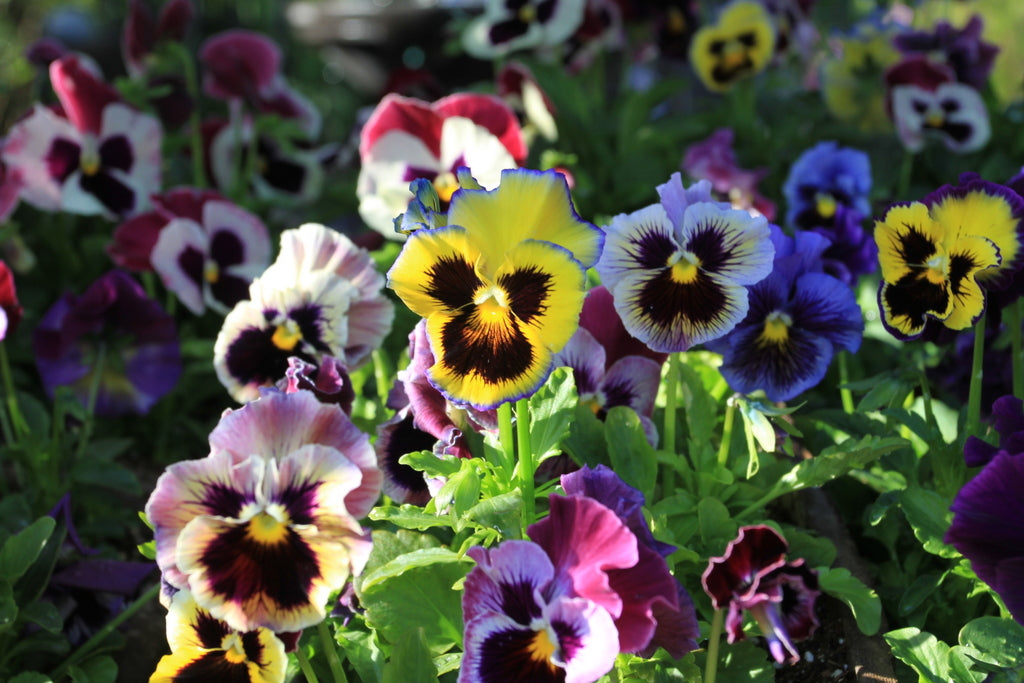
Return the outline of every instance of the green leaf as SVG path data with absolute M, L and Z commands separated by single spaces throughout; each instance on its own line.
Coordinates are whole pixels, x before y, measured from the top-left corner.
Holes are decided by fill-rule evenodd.
M 949 673 L 948 656 L 949 646 L 939 641 L 931 634 L 914 627 L 908 627 L 883 634 L 891 648 L 893 655 L 915 670 L 924 682 L 948 681 Z
M 48 676 L 38 672 L 31 671 L 27 672 L 23 672 L 10 679 L 9 683 L 52 683 L 52 679 Z
M 611 465 L 607 450 L 604 424 L 597 418 L 589 407 L 584 405 L 577 405 L 572 415 L 568 433 L 562 445 L 566 452 L 579 464 L 594 467 L 600 464 Z
M 901 596 L 899 604 L 899 614 L 904 617 L 914 611 L 937 590 L 945 578 L 948 572 L 931 572 L 921 575 L 916 578 Z
M 897 407 L 901 405 L 913 387 L 908 381 L 899 377 L 885 376 L 870 383 L 870 389 L 857 405 L 856 412 L 861 413 L 871 412 L 884 407 Z
M 404 504 L 400 506 L 379 506 L 372 509 L 368 515 L 369 519 L 389 522 L 405 529 L 418 530 L 424 530 L 437 527 L 450 527 L 451 521 L 446 517 L 441 517 L 433 513 L 424 511 L 422 507 L 409 504 Z
M 687 425 L 690 439 L 698 443 L 710 443 L 717 423 L 715 403 L 709 394 L 697 371 L 687 363 L 679 363 L 679 376 L 682 393 L 682 405 L 685 411 Z
M 430 477 L 447 477 L 453 475 L 461 469 L 461 460 L 454 456 L 439 456 L 429 451 L 420 451 L 402 455 L 399 459 L 399 463 L 407 465 L 416 470 L 423 472 Z
M 461 593 L 452 587 L 466 577 L 468 566 L 462 562 L 434 562 L 423 566 L 415 566 L 397 575 L 364 588 L 360 597 L 364 607 L 367 624 L 374 628 L 390 643 L 395 644 L 407 637 L 410 623 L 422 628 L 427 645 L 433 654 L 440 654 L 462 643 L 462 626 Z
M 423 628 L 407 629 L 407 635 L 393 646 L 391 657 L 383 669 L 383 683 L 436 683 L 438 679 L 437 671 L 429 648 L 426 639 Z
M 79 666 L 70 667 L 68 674 L 75 683 L 116 683 L 118 668 L 116 663 L 110 656 L 102 655 L 91 659 Z
M 934 491 L 918 487 L 910 487 L 899 494 L 899 503 L 915 535 L 927 552 L 943 557 L 950 558 L 959 557 L 959 552 L 953 547 L 943 542 L 943 537 L 951 522 L 952 514 L 949 508 L 952 502 Z
M 361 596 L 361 589 L 363 578 L 372 573 L 378 568 L 405 554 L 419 549 L 439 547 L 440 543 L 437 539 L 429 535 L 417 533 L 403 529 L 396 532 L 384 531 L 374 531 L 372 535 L 373 543 L 372 550 L 362 574 L 354 579 L 354 585 L 357 595 Z
M 362 630 L 336 628 L 335 633 L 335 639 L 344 655 L 358 675 L 359 679 L 362 683 L 380 683 L 382 676 L 381 671 L 383 667 L 383 655 L 377 643 L 376 633 Z
M 56 634 L 61 632 L 63 625 L 63 619 L 56 606 L 49 602 L 35 601 L 22 608 L 21 613 L 21 618 L 25 620 L 36 624 L 46 631 Z
M 985 655 L 982 661 L 1001 667 L 1010 667 L 1019 666 L 1024 660 L 1024 627 L 1012 619 L 989 616 L 975 619 L 969 622 L 961 629 L 958 638 L 960 645 L 973 647 Z
M 521 515 L 522 497 L 518 491 L 512 491 L 489 498 L 486 498 L 465 512 L 464 519 L 468 522 L 474 524 L 479 527 L 497 530 L 504 538 L 513 538 L 517 536 L 521 527 Z
M 851 574 L 846 568 L 819 568 L 819 584 L 823 591 L 841 600 L 849 606 L 861 632 L 867 635 L 874 635 L 879 629 L 881 621 L 881 603 L 876 593 Z
M 887 453 L 906 446 L 907 442 L 900 438 L 883 438 L 872 436 L 867 436 L 858 441 L 852 438 L 846 440 L 841 443 L 827 448 L 817 455 L 802 461 L 786 474 L 781 477 L 773 492 L 775 496 L 806 488 L 820 486 L 856 468 L 862 468 Z
M 45 516 L 38 519 L 23 530 L 7 539 L 0 551 L 0 578 L 13 583 L 25 573 L 40 554 L 57 524 L 52 517 Z
M 540 462 L 547 457 L 561 452 L 561 443 L 569 432 L 571 420 L 578 405 L 577 391 L 572 371 L 564 367 L 555 369 L 545 384 L 529 399 L 530 413 L 530 439 L 536 462 Z
M 481 482 L 480 476 L 474 461 L 470 459 L 465 459 L 461 470 L 449 480 L 454 486 L 452 501 L 452 512 L 456 519 L 461 519 L 465 512 L 477 504 L 480 500 Z
M 722 502 L 715 498 L 708 497 L 700 500 L 697 506 L 697 513 L 701 538 L 705 546 L 724 548 L 726 544 L 736 536 L 738 529 L 738 523 L 732 519 L 728 509 Z
M 957 645 L 950 648 L 948 655 L 948 664 L 951 677 L 957 683 L 981 683 L 988 675 L 982 671 L 974 670 L 976 655 L 981 654 L 972 648 Z
M 85 486 L 117 491 L 126 495 L 141 495 L 142 491 L 138 478 L 132 471 L 116 463 L 87 459 L 79 460 L 72 468 L 71 477 L 75 483 Z
M 361 584 L 364 591 L 383 581 L 399 576 L 410 569 L 441 563 L 462 562 L 471 562 L 470 558 L 459 555 L 446 548 L 440 547 L 434 547 L 415 550 L 401 555 L 368 573 L 363 573 Z
M 13 588 L 7 580 L 0 579 L 0 634 L 13 628 L 18 616 L 18 605 L 14 598 Z
M 746 427 L 756 440 L 761 449 L 767 453 L 775 452 L 776 442 L 775 431 L 771 423 L 761 410 L 759 404 L 742 400 L 738 400 L 737 404 Z
M 639 418 L 633 409 L 625 406 L 615 406 L 608 411 L 605 422 L 605 432 L 612 468 L 626 483 L 641 491 L 647 499 L 651 500 L 657 477 L 658 465 L 654 449 L 648 441 Z

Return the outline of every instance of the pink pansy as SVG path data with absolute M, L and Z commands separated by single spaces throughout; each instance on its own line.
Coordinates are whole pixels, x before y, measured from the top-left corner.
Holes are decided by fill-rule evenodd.
M 401 235 L 395 232 L 393 219 L 405 211 L 413 196 L 409 188 L 410 181 L 420 178 L 431 180 L 445 207 L 458 186 L 456 172 L 461 166 L 470 168 L 474 178 L 486 189 L 497 187 L 502 169 L 518 167 L 526 159 L 527 149 L 519 123 L 513 111 L 496 96 L 461 93 L 430 103 L 396 95 L 387 95 L 370 116 L 362 130 L 359 149 L 362 164 L 357 186 L 357 194 L 360 200 L 359 212 L 368 225 L 386 236 L 401 240 Z
M 143 0 L 131 0 L 122 35 L 122 51 L 125 64 L 130 75 L 137 77 L 143 75 L 147 69 L 146 61 L 158 42 L 165 40 L 179 42 L 183 39 L 185 31 L 195 14 L 194 8 L 189 0 L 169 0 L 162 8 L 156 21 Z
M 120 102 L 116 91 L 102 80 L 85 58 L 72 54 L 53 62 L 50 67 L 51 82 L 62 106 L 60 111 L 38 105 L 23 119 L 12 127 L 3 147 L 3 162 L 22 178 L 21 198 L 40 209 L 54 211 L 61 210 L 79 214 L 132 215 L 145 208 L 149 195 L 157 191 L 161 181 L 161 153 L 162 131 L 159 121 Z
M 108 253 L 117 265 L 127 269 L 142 272 L 148 272 L 154 270 L 150 258 L 162 228 L 175 218 L 185 218 L 198 222 L 202 220 L 202 206 L 207 201 L 223 198 L 215 191 L 184 187 L 172 189 L 151 197 L 152 210 L 139 214 L 122 223 L 115 229 L 112 242 L 107 247 Z
M 8 168 L 0 154 L 0 223 L 5 222 L 18 206 L 21 189 L 23 183 L 20 170 Z M 0 138 L 0 153 L 3 151 L 4 141 Z
M 757 185 L 767 173 L 767 169 L 743 169 L 738 166 L 733 146 L 734 133 L 731 128 L 720 128 L 706 139 L 687 148 L 680 169 L 694 180 L 709 179 L 715 192 L 728 200 L 734 208 L 754 211 L 764 216 L 769 220 L 774 220 L 776 206 L 772 202 L 758 193 Z

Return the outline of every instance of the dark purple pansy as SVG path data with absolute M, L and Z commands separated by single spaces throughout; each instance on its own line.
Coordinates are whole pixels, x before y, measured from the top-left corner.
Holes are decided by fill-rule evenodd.
M 142 287 L 124 271 L 114 270 L 100 277 L 80 297 L 68 292 L 44 314 L 34 333 L 33 342 L 37 364 L 44 387 L 51 396 L 57 386 L 69 386 L 82 403 L 87 406 L 92 386 L 98 387 L 94 412 L 98 415 L 146 414 L 156 401 L 176 385 L 182 369 L 177 332 L 173 318 L 154 301 L 148 298 Z
M 278 388 L 287 393 L 294 393 L 302 390 L 311 391 L 321 403 L 335 404 L 349 415 L 356 396 L 345 364 L 330 356 L 325 356 L 318 367 L 297 357 L 288 358 L 288 368 L 283 379 L 278 382 Z
M 968 436 L 964 446 L 964 455 L 966 463 L 969 467 L 977 467 L 987 464 L 998 452 L 1003 451 L 1013 454 L 1024 453 L 1024 401 L 1011 395 L 999 397 L 992 405 L 991 417 L 995 431 L 999 436 L 998 445 L 991 444 L 973 435 Z
M 778 663 L 793 663 L 800 658 L 792 642 L 811 636 L 818 623 L 814 610 L 815 599 L 819 593 L 816 572 L 807 568 L 802 559 L 787 563 L 785 556 L 789 546 L 779 533 L 766 525 L 742 526 L 736 538 L 727 545 L 723 556 L 711 558 L 702 578 L 702 584 L 715 609 L 728 609 L 725 624 L 728 642 L 732 643 L 743 638 L 743 612 L 749 612 L 756 621 L 768 643 L 769 651 Z
M 938 56 L 955 72 L 957 80 L 980 90 L 984 88 L 999 50 L 998 46 L 981 40 L 984 21 L 980 15 L 973 15 L 964 27 L 958 30 L 946 21 L 938 21 L 932 31 L 907 31 L 896 35 L 893 39 L 893 43 L 902 53 L 910 55 L 924 55 L 934 58 Z
M 847 285 L 853 286 L 861 275 L 876 272 L 878 265 L 878 249 L 870 230 L 865 230 L 863 226 L 863 217 L 856 209 L 838 206 L 830 227 L 816 227 L 811 230 L 828 239 L 830 243 L 822 255 L 824 272 L 836 278 Z
M 1020 494 L 1024 489 L 1024 456 L 1001 451 L 970 481 L 958 493 L 951 507 L 954 514 L 952 524 L 943 539 L 970 560 L 973 571 L 1001 597 L 1014 618 L 1024 625 L 1024 497 Z

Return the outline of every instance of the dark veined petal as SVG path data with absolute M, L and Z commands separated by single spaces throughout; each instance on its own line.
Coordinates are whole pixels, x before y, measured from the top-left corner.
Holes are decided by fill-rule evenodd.
M 660 204 L 654 204 L 627 215 L 621 214 L 614 217 L 610 225 L 606 227 L 606 243 L 596 268 L 604 285 L 613 293 L 622 277 L 638 270 L 658 270 L 667 267 L 681 246 L 676 237 L 676 231 L 664 206 Z
M 179 569 L 188 576 L 189 585 L 199 604 L 239 631 L 266 627 L 276 631 L 297 631 L 323 620 L 328 595 L 364 566 L 370 550 L 369 536 L 346 511 L 344 497 L 358 485 L 361 475 L 358 468 L 333 448 L 309 444 L 278 462 L 253 456 L 246 464 L 255 471 L 261 470 L 263 489 L 255 504 L 246 507 L 239 518 L 200 516 L 189 522 L 178 537 L 176 559 Z
M 949 288 L 952 305 L 951 313 L 943 322 L 946 327 L 956 330 L 966 329 L 974 324 L 985 310 L 985 293 L 978 282 L 988 273 L 996 271 L 1001 261 L 1001 255 L 994 243 L 985 237 L 972 237 L 960 237 L 950 251 L 949 262 Z
M 472 244 L 465 230 L 458 227 L 450 226 L 433 230 L 417 230 L 409 238 L 387 275 L 388 284 L 411 310 L 421 317 L 428 318 L 435 312 L 450 314 L 472 304 L 474 293 L 484 283 L 475 270 L 479 252 Z
M 172 653 L 161 658 L 149 683 L 181 683 L 214 680 L 224 683 L 280 683 L 284 682 L 287 666 L 287 657 L 283 643 L 271 630 L 262 628 L 255 631 L 239 632 L 232 629 L 225 623 L 216 619 L 207 611 L 198 607 L 192 595 L 187 591 L 180 591 L 171 598 L 167 621 L 167 636 Z
M 875 238 L 878 248 L 882 279 L 889 283 L 893 283 L 923 267 L 932 259 L 942 254 L 944 250 L 944 230 L 930 215 L 927 206 L 919 202 L 891 206 L 882 219 L 875 223 Z
M 508 540 L 489 550 L 479 546 L 468 549 L 467 554 L 478 564 L 467 576 L 462 601 L 464 621 L 468 622 L 489 612 L 496 612 L 507 616 L 520 625 L 527 626 L 535 619 L 541 616 L 543 609 L 543 593 L 554 576 L 554 568 L 544 549 L 531 541 Z
M 515 246 L 495 273 L 495 285 L 484 284 L 472 293 L 473 303 L 452 314 L 436 313 L 428 318 L 428 334 L 436 361 L 429 371 L 430 380 L 452 401 L 485 409 L 533 393 L 547 378 L 553 366 L 553 354 L 562 348 L 576 329 L 585 294 L 583 269 L 566 250 L 551 243 L 527 240 Z
M 739 284 L 750 285 L 762 280 L 771 272 L 775 251 L 770 238 L 771 232 L 766 219 L 762 216 L 752 216 L 746 211 L 722 208 L 712 203 L 695 203 L 686 209 L 680 236 L 683 249 L 696 257 L 698 265 L 702 270 L 727 278 Z

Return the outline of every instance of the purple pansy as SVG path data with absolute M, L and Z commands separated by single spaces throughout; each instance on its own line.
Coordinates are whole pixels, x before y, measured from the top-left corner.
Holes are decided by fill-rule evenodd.
M 33 343 L 38 367 L 44 387 L 51 396 L 57 386 L 69 386 L 83 404 L 88 402 L 92 385 L 98 385 L 94 412 L 99 415 L 146 414 L 156 401 L 175 386 L 182 371 L 182 364 L 174 319 L 154 301 L 148 298 L 140 285 L 124 271 L 113 270 L 100 277 L 79 297 L 68 292 L 44 314 L 34 332 Z
M 750 288 L 750 308 L 748 314 L 731 333 L 710 344 L 710 348 L 723 354 L 722 374 L 734 391 L 745 393 L 763 390 L 771 401 L 787 401 L 819 383 L 823 378 L 835 353 L 843 349 L 854 352 L 860 347 L 864 319 L 854 293 L 847 285 L 822 271 L 822 255 L 829 242 L 816 233 L 801 232 L 791 239 L 773 224 L 772 233 L 776 256 L 773 271 L 768 277 Z
M 1024 625 L 1024 498 L 1020 495 L 1024 487 L 1024 454 L 999 451 L 973 479 L 963 486 L 952 504 L 953 520 L 944 540 L 969 559 L 974 572 L 1002 598 L 1014 619 Z
M 120 101 L 117 91 L 100 78 L 95 67 L 84 57 L 72 54 L 52 62 L 49 69 L 51 82 L 61 104 L 61 110 L 38 105 L 9 131 L 2 150 L 4 164 L 19 174 L 22 184 L 19 197 L 42 210 L 125 217 L 146 208 L 149 195 L 160 189 L 162 125 L 154 117 L 138 112 Z
M 872 181 L 869 156 L 864 152 L 855 148 L 841 147 L 834 141 L 823 141 L 804 151 L 792 165 L 783 187 L 783 193 L 787 202 L 786 220 L 789 225 L 805 229 L 831 226 L 835 223 L 837 207 L 844 207 L 855 210 L 862 216 L 870 214 L 871 209 L 869 199 Z
M 878 248 L 871 231 L 864 229 L 863 223 L 864 217 L 855 209 L 837 206 L 832 224 L 827 227 L 821 226 L 812 228 L 812 231 L 828 239 L 830 243 L 822 255 L 824 271 L 852 287 L 861 275 L 875 272 L 878 267 Z
M 946 21 L 938 21 L 932 31 L 906 31 L 896 35 L 893 39 L 893 43 L 902 53 L 910 55 L 921 55 L 933 58 L 937 56 L 954 71 L 958 81 L 965 83 L 979 91 L 984 88 L 999 50 L 999 46 L 983 41 L 981 37 L 984 24 L 982 17 L 974 14 L 964 27 L 958 30 Z
M 727 640 L 731 643 L 744 638 L 742 613 L 748 612 L 756 621 L 767 641 L 770 652 L 777 663 L 794 663 L 800 658 L 793 642 L 810 636 L 819 624 L 813 609 L 818 593 L 817 573 L 806 567 L 802 559 L 791 562 L 786 561 L 787 543 L 779 533 L 765 525 L 740 527 L 737 538 L 728 544 L 722 557 L 712 557 L 702 577 L 702 584 L 716 609 L 728 609 L 725 621 Z
M 1004 395 L 992 403 L 991 417 L 994 428 L 999 437 L 998 445 L 991 444 L 973 435 L 969 435 L 964 445 L 964 455 L 966 463 L 969 467 L 978 467 L 986 464 L 994 458 L 999 452 L 1024 453 L 1024 400 L 1011 395 Z

